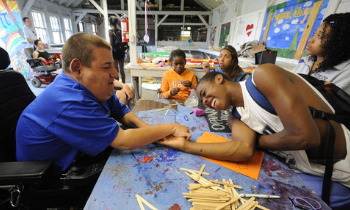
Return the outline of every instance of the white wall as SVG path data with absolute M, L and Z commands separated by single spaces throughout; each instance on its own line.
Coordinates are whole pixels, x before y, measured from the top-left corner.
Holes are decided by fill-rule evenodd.
M 228 22 L 231 22 L 230 40 L 229 44 L 234 45 L 235 40 L 234 35 L 236 35 L 238 31 L 234 31 L 236 26 L 236 19 L 241 17 L 243 19 L 246 15 L 260 13 L 264 16 L 268 7 L 286 2 L 288 0 L 238 0 L 230 2 L 230 10 L 226 4 L 222 4 L 220 7 L 216 8 L 212 11 L 212 24 L 208 30 L 208 34 L 210 34 L 211 28 L 216 26 L 217 30 L 214 43 L 214 47 L 218 46 L 220 37 L 221 25 Z M 339 13 L 350 12 L 350 0 L 330 0 L 324 17 L 334 13 Z M 258 40 L 262 31 L 262 26 L 265 17 L 261 18 L 263 19 L 259 19 L 259 27 L 255 37 Z M 207 39 L 207 45 L 209 48 L 209 39 Z M 271 6 L 271 1 L 273 3 Z M 231 11 L 234 10 L 234 12 Z

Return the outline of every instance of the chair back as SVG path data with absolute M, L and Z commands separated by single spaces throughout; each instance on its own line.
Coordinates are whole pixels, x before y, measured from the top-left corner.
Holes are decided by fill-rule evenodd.
M 23 111 L 36 97 L 31 90 L 28 85 L 22 74 L 18 72 L 9 70 L 0 70 L 0 162 L 11 161 L 16 161 L 16 128 L 18 120 L 20 116 Z
M 33 58 L 33 54 L 34 50 L 31 46 L 30 48 L 25 48 L 25 53 L 28 59 L 29 58 Z

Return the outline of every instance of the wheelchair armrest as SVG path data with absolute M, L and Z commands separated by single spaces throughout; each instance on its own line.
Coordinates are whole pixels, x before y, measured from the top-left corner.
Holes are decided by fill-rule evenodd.
M 29 58 L 31 59 L 26 59 L 27 62 L 32 68 L 37 66 L 41 65 L 42 61 L 38 58 L 34 59 L 35 58 Z
M 51 161 L 32 161 L 28 162 L 0 162 L 0 185 L 12 185 L 20 183 L 25 184 L 32 184 L 41 183 L 49 177 L 51 177 L 53 162 Z
M 38 58 L 30 58 L 25 60 L 29 63 L 35 62 L 39 62 L 42 61 Z

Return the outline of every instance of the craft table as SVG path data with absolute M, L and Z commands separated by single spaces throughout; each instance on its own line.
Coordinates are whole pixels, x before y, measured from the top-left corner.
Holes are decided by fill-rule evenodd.
M 180 168 L 185 168 L 197 170 L 201 168 L 202 164 L 207 164 L 204 171 L 211 174 L 207 178 L 213 180 L 232 179 L 234 184 L 242 186 L 243 190 L 238 190 L 238 193 L 267 194 L 280 195 L 281 199 L 273 199 L 257 198 L 260 205 L 273 210 L 293 209 L 293 205 L 290 198 L 303 197 L 311 198 L 317 200 L 321 205 L 323 209 L 330 209 L 310 188 L 296 173 L 274 157 L 268 154 L 265 154 L 259 176 L 257 180 L 248 177 L 228 169 L 197 156 L 155 144 L 151 144 L 142 148 L 131 150 L 119 150 L 115 149 L 110 156 L 85 206 L 84 210 L 126 210 L 124 209 L 136 210 L 140 209 L 136 197 L 138 194 L 159 210 L 186 210 L 190 209 L 191 205 L 183 195 L 184 192 L 189 192 L 188 187 L 188 183 L 196 183 L 187 176 Z M 156 111 L 155 108 L 160 108 L 167 105 L 164 103 L 174 102 L 171 100 L 158 100 L 159 102 L 145 100 L 141 100 L 137 102 L 133 111 L 142 119 L 146 122 L 153 125 L 161 123 L 175 122 L 189 127 L 192 135 L 191 141 L 196 141 L 204 132 L 209 130 L 204 117 L 197 117 L 190 113 L 193 108 L 187 108 L 180 105 L 173 107 L 165 117 L 164 112 Z M 230 133 L 215 133 L 230 139 Z
M 142 67 L 138 66 L 126 65 L 125 68 L 126 69 L 130 72 L 132 84 L 135 89 L 135 97 L 138 101 L 141 96 L 142 81 L 142 77 L 163 77 L 164 72 L 170 69 L 171 68 L 170 66 L 160 67 Z M 191 69 L 199 79 L 204 76 L 204 70 L 192 69 Z

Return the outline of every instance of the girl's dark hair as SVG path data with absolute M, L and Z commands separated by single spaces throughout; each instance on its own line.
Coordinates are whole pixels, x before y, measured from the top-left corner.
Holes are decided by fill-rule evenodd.
M 323 62 L 319 66 L 318 71 L 322 70 L 323 71 L 347 60 L 350 59 L 350 41 L 349 37 L 350 31 L 350 13 L 341 13 L 337 14 L 332 14 L 323 20 L 325 24 L 324 31 L 326 28 L 326 26 L 330 27 L 330 31 L 322 41 L 321 49 L 322 47 L 322 55 L 324 58 Z M 316 60 L 316 56 L 312 56 L 312 60 Z
M 231 53 L 232 61 L 232 66 L 231 66 L 226 70 L 228 71 L 224 71 L 225 74 L 229 79 L 234 80 L 238 79 L 242 73 L 243 72 L 242 68 L 238 65 L 238 54 L 236 50 L 233 46 L 229 45 L 228 45 L 223 48 L 222 48 L 220 52 L 223 50 L 226 50 L 230 52 Z
M 180 49 L 175 49 L 177 50 L 173 50 L 170 55 L 169 60 L 171 63 L 172 63 L 175 57 L 180 56 L 178 57 L 183 57 L 186 63 L 186 56 L 184 52 Z
M 115 27 L 117 27 L 117 26 L 119 22 L 118 18 L 115 16 L 110 16 L 109 19 L 109 24 Z
M 233 80 L 229 79 L 226 75 L 221 73 L 222 72 L 218 72 L 212 71 L 214 72 L 210 72 L 204 75 L 200 80 L 197 86 L 198 88 L 199 84 L 201 84 L 203 82 L 214 82 L 216 75 L 220 74 L 224 76 L 222 77 L 226 80 L 231 81 Z
M 34 47 L 33 45 L 34 51 L 36 50 L 36 46 L 37 46 L 39 41 L 40 41 L 42 40 L 38 39 L 34 41 Z

